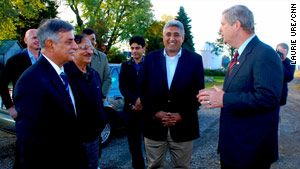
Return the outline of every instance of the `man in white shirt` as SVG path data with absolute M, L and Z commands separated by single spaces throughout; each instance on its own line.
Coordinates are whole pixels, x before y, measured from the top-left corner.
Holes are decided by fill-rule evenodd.
M 181 22 L 173 20 L 166 23 L 163 32 L 163 40 L 165 48 L 148 54 L 145 59 L 140 75 L 141 97 L 140 96 L 143 107 L 145 120 L 144 126 L 145 146 L 147 155 L 148 165 L 149 169 L 154 168 L 164 168 L 166 154 L 169 149 L 171 156 L 171 160 L 174 168 L 181 168 L 188 169 L 193 149 L 193 140 L 199 137 L 199 128 L 197 112 L 200 104 L 197 101 L 196 96 L 199 90 L 204 88 L 204 73 L 202 59 L 201 55 L 189 50 L 181 48 L 184 38 L 184 28 Z

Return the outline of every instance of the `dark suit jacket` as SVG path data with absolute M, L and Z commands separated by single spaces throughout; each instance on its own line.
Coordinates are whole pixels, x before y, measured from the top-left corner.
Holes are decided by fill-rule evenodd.
M 124 107 L 124 111 L 126 112 L 130 112 L 131 110 L 131 105 L 135 105 L 136 100 L 140 97 L 139 90 L 138 77 L 140 73 L 142 66 L 140 67 L 139 71 L 137 71 L 133 64 L 133 59 L 130 59 L 132 60 L 122 63 L 119 78 L 119 87 L 120 91 L 124 97 L 125 102 Z M 139 63 L 142 64 L 144 63 Z
M 17 82 L 17 81 L 21 75 L 26 69 L 32 65 L 32 64 L 27 51 L 28 49 L 26 48 L 20 53 L 10 58 L 7 62 L 3 71 L 1 75 L 0 84 L 0 93 L 5 106 L 7 109 L 13 106 L 13 103 L 11 98 L 9 94 L 8 87 L 9 83 L 12 82 L 14 88 Z
M 242 168 L 250 168 L 258 164 L 270 164 L 278 159 L 278 131 L 279 105 L 282 91 L 283 75 L 281 62 L 275 51 L 269 46 L 263 43 L 255 36 L 248 44 L 238 60 L 239 64 L 236 64 L 230 76 L 227 73 L 224 83 L 224 89 L 225 93 L 223 97 L 223 103 L 224 107 L 221 110 L 220 125 L 219 148 L 222 163 Z
M 141 99 L 145 113 L 145 126 L 144 124 L 145 131 L 144 136 L 150 139 L 161 141 L 166 139 L 168 130 L 168 127 L 163 126 L 161 121 L 157 120 L 154 116 L 156 112 L 160 111 L 173 112 L 177 112 L 182 116 L 182 121 L 178 123 L 174 126 L 170 127 L 170 133 L 173 140 L 177 142 L 190 141 L 199 137 L 199 131 L 197 111 L 199 107 L 199 103 L 197 100 L 196 96 L 199 90 L 204 88 L 204 73 L 202 59 L 201 55 L 196 53 L 182 48 L 182 54 L 179 59 L 173 79 L 170 90 L 168 89 L 166 65 L 166 61 L 162 50 L 154 51 L 146 56 L 141 72 L 140 83 L 141 91 L 140 89 Z
M 281 105 L 285 105 L 287 100 L 288 92 L 288 87 L 287 83 L 293 80 L 294 76 L 295 69 L 295 65 L 292 65 L 289 63 L 293 62 L 288 58 L 287 58 L 283 61 L 282 61 L 284 77 L 283 88 L 280 104 Z
M 18 113 L 16 120 L 16 131 L 18 142 L 20 146 L 22 159 L 21 164 L 23 168 L 35 169 L 38 168 L 83 168 L 84 161 L 82 142 L 80 136 L 78 120 L 79 115 L 75 116 L 75 112 L 73 106 L 60 78 L 50 63 L 42 56 L 36 63 L 25 71 L 19 79 L 16 85 L 14 99 L 15 103 L 15 107 Z M 77 93 L 73 90 L 72 90 L 75 98 Z
M 83 139 L 84 143 L 89 143 L 93 141 L 98 138 L 102 131 L 105 126 L 104 117 L 102 98 L 102 94 L 101 87 L 101 80 L 99 74 L 94 69 L 87 65 L 87 73 L 84 73 L 81 71 L 79 69 L 73 61 L 64 64 L 64 70 L 67 75 L 72 83 L 74 87 L 71 89 L 77 91 L 80 100 L 76 100 L 76 105 L 80 104 L 80 109 L 77 109 L 77 112 L 80 113 L 80 126 Z

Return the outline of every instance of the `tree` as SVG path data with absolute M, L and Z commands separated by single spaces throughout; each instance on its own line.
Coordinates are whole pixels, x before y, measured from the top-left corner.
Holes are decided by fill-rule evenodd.
M 177 12 L 178 16 L 176 16 L 176 20 L 178 20 L 183 24 L 185 32 L 184 41 L 182 45 L 182 47 L 190 50 L 195 51 L 193 40 L 193 36 L 191 32 L 191 26 L 190 24 L 191 20 L 187 15 L 185 12 L 184 8 L 181 6 L 179 11 L 178 14 Z
M 0 21 L 1 19 L 0 26 L 0 41 L 6 39 L 18 39 L 21 44 L 25 45 L 23 41 L 24 36 L 27 29 L 32 28 L 37 28 L 41 20 L 47 18 L 52 18 L 56 17 L 57 12 L 56 10 L 58 6 L 56 5 L 55 1 L 51 0 L 1 0 L 0 5 Z
M 44 8 L 43 8 L 38 11 L 37 12 L 37 17 L 31 18 L 29 18 L 21 14 L 18 15 L 18 23 L 15 23 L 17 30 L 18 34 L 17 34 L 16 38 L 21 44 L 26 46 L 25 42 L 23 41 L 25 34 L 28 29 L 37 29 L 39 26 L 41 21 L 45 19 L 49 19 L 54 18 L 56 17 L 58 13 L 57 10 L 58 6 L 55 1 L 51 0 L 40 0 L 40 1 L 44 6 Z
M 57 7 L 55 1 L 49 0 L 1 0 L 0 5 L 0 41 L 6 39 L 18 39 L 24 45 L 23 39 L 25 34 L 25 31 L 30 28 L 37 28 L 41 20 L 45 18 L 55 17 L 57 13 Z
M 163 28 L 166 22 L 164 21 L 153 21 L 151 25 L 148 28 L 146 32 L 145 40 L 147 41 L 146 53 L 148 53 L 152 51 L 164 48 L 163 39 Z
M 213 45 L 215 45 L 215 47 L 212 52 L 216 52 L 214 53 L 217 54 L 220 52 L 223 53 L 221 52 L 227 51 L 227 52 L 230 56 L 231 60 L 232 59 L 235 51 L 235 48 L 234 48 L 229 45 L 224 43 L 223 38 L 221 35 L 221 32 L 218 32 L 219 38 L 216 39 L 216 42 L 213 42 Z
M 76 16 L 77 20 L 77 30 L 81 30 L 85 27 L 91 27 L 97 32 L 97 36 L 98 48 L 105 44 L 106 48 L 104 48 L 104 53 L 108 53 L 112 46 L 117 43 L 122 41 L 127 40 L 134 35 L 144 36 L 147 29 L 151 23 L 153 19 L 152 6 L 150 0 L 67 0 L 72 10 L 76 8 L 78 12 L 74 12 Z M 80 20 L 86 21 L 83 25 L 79 25 Z M 80 8 L 82 12 L 80 16 L 78 8 Z

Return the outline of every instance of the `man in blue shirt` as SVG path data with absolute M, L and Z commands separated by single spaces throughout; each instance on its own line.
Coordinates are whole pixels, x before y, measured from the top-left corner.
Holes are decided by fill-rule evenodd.
M 17 118 L 17 113 L 14 107 L 14 106 L 13 102 L 9 93 L 8 86 L 11 81 L 13 83 L 13 87 L 15 87 L 17 80 L 26 69 L 36 62 L 36 61 L 40 56 L 41 55 L 39 42 L 37 36 L 37 29 L 29 29 L 26 33 L 24 38 L 24 42 L 27 44 L 27 48 L 25 49 L 20 53 L 12 57 L 8 60 L 2 73 L 0 87 L 0 93 L 5 106 L 9 113 L 13 118 Z
M 142 151 L 141 147 L 142 147 L 142 124 L 143 119 L 142 114 L 142 106 L 138 89 L 139 89 L 138 85 L 138 81 L 139 73 L 141 69 L 144 59 L 143 55 L 145 51 L 145 42 L 144 38 L 136 36 L 130 39 L 130 45 L 132 58 L 128 61 L 122 64 L 119 79 L 119 87 L 121 92 L 125 99 L 124 112 L 128 112 L 128 139 L 129 147 L 132 157 L 132 167 L 136 169 L 141 169 L 145 168 L 144 160 Z

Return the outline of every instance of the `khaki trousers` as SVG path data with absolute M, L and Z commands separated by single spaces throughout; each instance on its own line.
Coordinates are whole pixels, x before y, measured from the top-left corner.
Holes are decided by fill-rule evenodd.
M 174 169 L 188 169 L 190 163 L 193 147 L 193 139 L 192 141 L 182 142 L 174 142 L 170 135 L 170 132 L 168 132 L 167 140 L 163 141 L 157 141 L 149 139 L 145 137 L 144 140 L 145 144 L 145 148 L 147 156 L 148 165 L 148 169 L 163 169 L 165 165 L 165 160 L 168 147 L 171 157 L 172 164 Z

